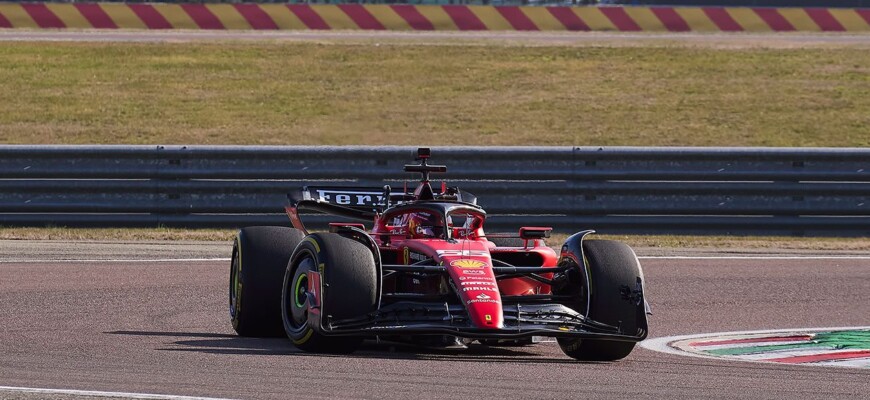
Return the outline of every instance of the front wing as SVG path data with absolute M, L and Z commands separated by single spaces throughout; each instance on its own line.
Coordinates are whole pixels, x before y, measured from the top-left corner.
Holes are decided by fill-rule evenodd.
M 365 317 L 338 321 L 322 321 L 321 329 L 324 334 L 333 335 L 374 336 L 378 335 L 439 334 L 478 339 L 515 339 L 535 336 L 556 337 L 593 338 L 605 340 L 638 342 L 647 337 L 646 312 L 641 304 L 638 317 L 643 322 L 636 332 L 623 332 L 620 327 L 600 323 L 586 318 L 574 310 L 561 304 L 508 304 L 503 306 L 504 320 L 504 327 L 500 329 L 474 327 L 462 305 L 456 304 L 403 301 L 388 305 Z

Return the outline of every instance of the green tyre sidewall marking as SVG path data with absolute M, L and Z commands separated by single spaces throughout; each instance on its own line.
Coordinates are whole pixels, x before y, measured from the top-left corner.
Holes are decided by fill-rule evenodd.
M 294 292 L 295 305 L 298 307 L 304 307 L 304 301 L 300 304 L 300 289 L 303 281 L 307 281 L 307 274 L 303 273 L 297 277 L 294 285 L 294 289 L 293 294 Z
M 295 322 L 292 313 L 292 306 L 304 307 L 305 303 L 300 304 L 298 300 L 298 293 L 303 277 L 307 277 L 307 272 L 314 270 L 313 266 L 317 264 L 317 256 L 314 251 L 320 247 L 314 242 L 313 238 L 309 237 L 300 243 L 289 263 L 285 273 L 282 306 L 282 312 L 285 331 L 287 335 L 295 345 L 300 346 L 305 350 L 304 346 L 311 338 L 314 334 L 314 329 L 308 325 L 308 320 Z M 306 270 L 297 276 L 299 268 L 306 268 Z

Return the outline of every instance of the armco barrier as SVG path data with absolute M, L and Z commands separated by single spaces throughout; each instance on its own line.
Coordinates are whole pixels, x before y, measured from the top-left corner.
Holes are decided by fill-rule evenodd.
M 447 182 L 474 193 L 490 215 L 487 224 L 490 230 L 512 230 L 522 225 L 546 225 L 566 233 L 590 227 L 604 233 L 717 233 L 855 236 L 870 236 L 870 149 L 553 147 L 437 147 L 433 149 L 433 163 L 448 164 Z M 259 224 L 289 224 L 283 213 L 286 193 L 301 186 L 326 182 L 331 185 L 414 186 L 414 175 L 401 172 L 403 165 L 411 161 L 414 147 L 65 146 L 0 146 L 0 225 L 143 226 L 230 227 Z M 327 219 L 312 215 L 306 219 L 321 224 Z
M 664 7 L 540 7 L 437 5 L 374 5 L 240 4 L 54 3 L 0 3 L 0 28 L 17 28 L 154 29 L 269 30 L 419 30 L 469 31 L 480 30 L 505 31 L 558 31 L 737 32 L 785 32 L 790 31 L 863 32 L 870 31 L 870 9 L 820 8 Z

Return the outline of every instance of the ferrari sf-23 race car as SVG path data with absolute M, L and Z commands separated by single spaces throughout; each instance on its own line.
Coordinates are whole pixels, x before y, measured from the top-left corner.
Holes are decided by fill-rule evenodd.
M 348 353 L 358 348 L 364 339 L 394 340 L 431 345 L 435 343 L 510 345 L 531 343 L 533 338 L 554 337 L 565 354 L 577 360 L 616 360 L 626 357 L 648 333 L 647 315 L 649 308 L 644 295 L 644 277 L 634 251 L 622 242 L 585 239 L 592 231 L 580 231 L 567 239 L 558 254 L 544 243 L 552 229 L 548 227 L 521 227 L 516 234 L 486 234 L 483 227 L 487 216 L 473 195 L 442 183 L 439 193 L 430 184 L 429 173 L 445 173 L 446 166 L 428 164 L 430 150 L 424 148 L 417 151 L 418 164 L 406 165 L 403 170 L 423 175 L 415 191 L 392 192 L 391 188 L 329 187 L 305 187 L 290 195 L 286 211 L 294 228 L 257 226 L 242 228 L 234 242 L 229 287 L 229 303 L 232 326 L 239 335 L 258 337 L 288 336 L 298 348 L 309 352 Z M 308 210 L 373 224 L 368 231 L 362 222 L 331 222 L 329 232 L 308 233 L 300 218 L 300 211 Z

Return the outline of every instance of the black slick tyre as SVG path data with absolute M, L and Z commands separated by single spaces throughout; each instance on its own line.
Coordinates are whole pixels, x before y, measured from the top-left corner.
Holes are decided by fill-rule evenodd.
M 577 311 L 586 312 L 586 316 L 591 320 L 613 326 L 619 327 L 621 334 L 636 336 L 640 329 L 646 330 L 646 317 L 643 312 L 642 285 L 643 276 L 640 265 L 634 252 L 629 246 L 621 242 L 605 240 L 584 240 L 582 244 L 586 275 L 584 279 L 583 289 L 577 294 L 583 297 L 576 303 L 587 309 Z M 632 341 L 617 341 L 596 339 L 558 338 L 557 342 L 564 353 L 570 357 L 585 361 L 611 361 L 624 358 L 629 355 L 636 343 Z
M 304 233 L 294 228 L 266 226 L 245 227 L 240 230 L 234 242 L 230 273 L 229 294 L 230 315 L 233 328 L 240 336 L 253 337 L 281 337 L 285 335 L 281 315 L 281 295 L 283 276 L 288 262 L 295 248 L 304 237 Z
M 339 321 L 345 319 L 362 317 L 376 310 L 377 304 L 377 267 L 371 250 L 360 242 L 332 233 L 318 233 L 307 236 L 298 247 L 286 269 L 283 281 L 281 308 L 284 330 L 296 347 L 305 351 L 323 353 L 351 353 L 362 343 L 362 337 L 325 335 L 320 326 L 314 326 L 309 315 L 309 304 L 315 296 L 308 292 L 309 274 L 314 271 L 320 274 L 322 283 L 319 296 L 321 302 L 320 317 L 324 320 Z

